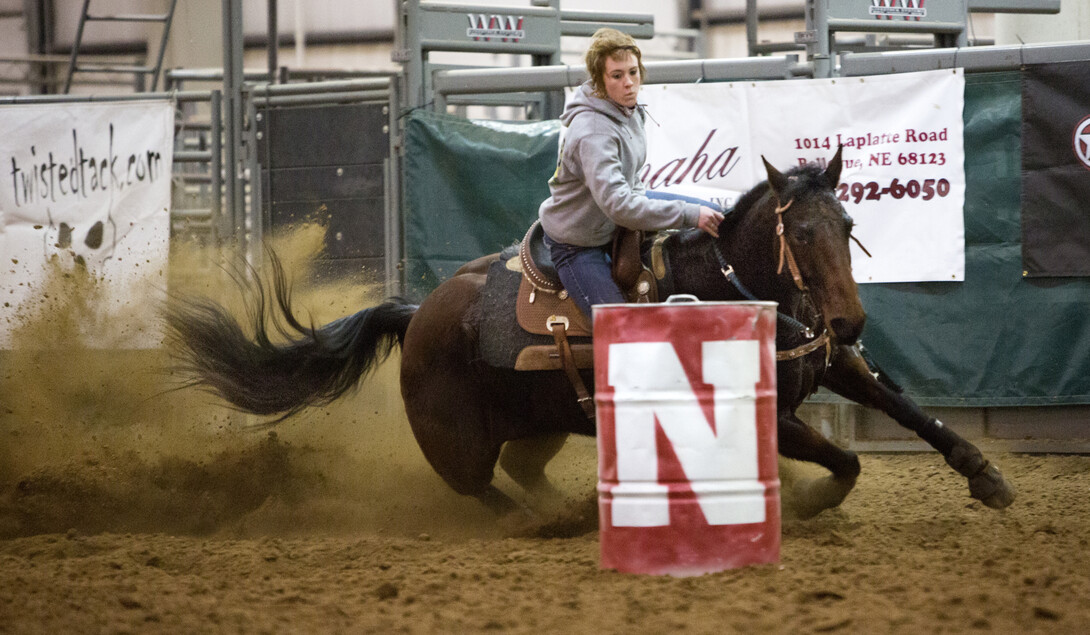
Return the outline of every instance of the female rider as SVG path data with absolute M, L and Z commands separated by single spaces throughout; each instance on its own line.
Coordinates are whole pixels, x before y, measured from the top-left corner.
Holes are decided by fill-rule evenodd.
M 624 303 L 623 295 L 612 278 L 609 249 L 616 226 L 648 231 L 695 226 L 715 237 L 723 215 L 717 209 L 684 200 L 649 199 L 637 172 L 646 160 L 645 113 L 636 101 L 645 73 L 640 50 L 629 35 L 604 27 L 594 34 L 585 57 L 590 80 L 579 87 L 560 118 L 567 129 L 561 149 L 557 169 L 549 182 L 551 196 L 540 205 L 539 216 L 554 265 L 566 290 L 584 313 L 591 318 L 591 305 L 603 303 Z

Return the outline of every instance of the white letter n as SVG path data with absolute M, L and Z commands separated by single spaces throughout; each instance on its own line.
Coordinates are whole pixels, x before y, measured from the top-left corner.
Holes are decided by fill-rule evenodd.
M 670 341 L 610 344 L 608 378 L 614 389 L 617 466 L 618 484 L 612 488 L 612 525 L 617 526 L 660 526 L 669 524 L 668 486 L 659 483 L 659 454 L 655 439 L 655 425 L 657 420 L 676 455 L 709 524 L 716 525 L 755 523 L 765 521 L 765 486 L 759 482 L 757 459 L 756 388 L 760 373 L 759 342 L 755 340 L 706 341 L 702 345 L 702 380 L 714 387 L 714 422 L 708 422 Z

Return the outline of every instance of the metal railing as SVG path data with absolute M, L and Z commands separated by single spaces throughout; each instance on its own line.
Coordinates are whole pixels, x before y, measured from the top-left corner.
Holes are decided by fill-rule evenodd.
M 400 273 L 402 269 L 401 220 L 400 135 L 399 106 L 401 98 L 396 77 L 387 75 L 383 77 L 368 77 L 353 79 L 280 84 L 267 82 L 255 83 L 248 82 L 243 85 L 243 100 L 245 119 L 243 130 L 243 146 L 236 155 L 244 157 L 249 184 L 250 236 L 248 245 L 251 250 L 262 242 L 262 228 L 271 220 L 262 216 L 263 198 L 269 196 L 267 184 L 261 184 L 262 160 L 270 164 L 269 157 L 261 157 L 257 150 L 263 134 L 260 128 L 263 116 L 258 108 L 333 105 L 356 103 L 383 104 L 387 120 L 384 129 L 388 136 L 388 157 L 383 164 L 384 192 L 384 280 L 386 296 L 398 295 L 403 287 Z
M 934 49 L 928 50 L 876 53 L 853 53 L 840 55 L 839 76 L 858 76 L 953 68 L 962 67 L 967 73 L 1012 70 L 1016 70 L 1027 64 L 1089 60 L 1090 56 L 1090 42 L 1072 42 L 1047 44 Z
M 567 65 L 526 68 L 496 69 L 472 69 L 439 71 L 434 75 L 433 90 L 436 108 L 444 108 L 456 96 L 559 90 L 580 84 L 588 79 L 585 68 Z M 647 84 L 688 83 L 703 81 L 729 81 L 775 79 L 813 76 L 813 65 L 807 62 L 800 62 L 797 55 L 789 56 L 649 62 L 645 64 L 647 71 Z

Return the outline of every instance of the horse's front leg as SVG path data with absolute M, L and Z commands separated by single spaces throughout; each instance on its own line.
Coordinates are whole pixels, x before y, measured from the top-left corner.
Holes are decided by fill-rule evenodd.
M 800 419 L 792 412 L 780 411 L 778 418 L 778 437 L 779 453 L 787 458 L 816 463 L 828 469 L 832 474 L 828 476 L 796 482 L 787 494 L 791 497 L 795 514 L 802 518 L 809 518 L 826 509 L 838 506 L 854 487 L 861 468 L 858 458 L 855 453 L 836 446 Z
M 917 435 L 941 453 L 950 466 L 968 479 L 971 496 L 989 507 L 1000 509 L 1009 506 L 1015 498 L 1015 489 L 1005 479 L 996 466 L 985 458 L 978 448 L 945 426 L 938 420 L 927 415 L 911 400 L 902 394 L 899 387 L 875 366 L 869 365 L 862 355 L 861 346 L 838 346 L 825 375 L 823 385 L 837 393 L 862 405 L 880 410 Z

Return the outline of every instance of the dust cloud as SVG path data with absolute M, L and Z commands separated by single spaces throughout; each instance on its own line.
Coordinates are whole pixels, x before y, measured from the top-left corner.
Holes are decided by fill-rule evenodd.
M 110 330 L 123 312 L 162 312 L 162 302 L 102 303 L 99 282 L 83 274 L 58 269 L 45 283 L 35 302 L 21 310 L 12 349 L 0 352 L 0 538 L 68 531 L 238 536 L 377 533 L 465 538 L 495 537 L 506 530 L 477 501 L 457 495 L 431 470 L 417 447 L 404 414 L 397 381 L 398 358 L 396 353 L 352 394 L 325 408 L 310 409 L 267 430 L 260 425 L 268 421 L 236 411 L 212 395 L 185 385 L 186 379 L 175 372 L 167 345 L 151 350 L 125 349 L 126 334 Z M 311 265 L 323 242 L 322 227 L 308 226 L 270 242 L 294 282 L 294 302 L 302 322 L 320 325 L 381 301 L 382 286 L 376 283 L 318 279 Z M 172 246 L 168 276 L 148 275 L 148 298 L 162 297 L 165 283 L 172 297 L 198 295 L 215 300 L 244 319 L 247 298 L 233 278 L 246 276 L 246 269 L 228 264 L 220 251 L 191 244 Z M 593 444 L 575 443 L 557 459 L 558 470 L 580 463 L 568 484 L 579 498 L 593 497 Z
M 994 456 L 1021 494 L 1009 509 L 994 511 L 971 499 L 965 482 L 936 454 L 864 454 L 860 482 L 842 506 L 809 519 L 791 519 L 787 497 L 793 480 L 822 474 L 813 466 L 783 461 L 784 517 L 780 562 L 688 578 L 620 574 L 600 568 L 594 504 L 595 456 L 593 439 L 571 439 L 548 473 L 590 523 L 547 526 L 521 536 L 497 521 L 476 501 L 455 495 L 427 465 L 415 444 L 398 393 L 396 355 L 354 394 L 263 431 L 260 420 L 236 412 L 171 373 L 169 351 L 125 349 L 126 333 L 109 333 L 118 313 L 149 308 L 98 302 L 96 284 L 71 271 L 53 277 L 20 316 L 15 349 L 0 351 L 0 631 L 16 633 L 69 632 L 546 632 L 931 633 L 1081 633 L 1090 619 L 1088 456 Z M 309 229 L 278 240 L 276 249 L 296 278 L 298 318 L 321 324 L 379 300 L 374 286 L 312 280 L 307 264 L 321 244 L 321 234 Z M 169 290 L 208 296 L 244 316 L 242 297 L 216 252 L 182 245 L 171 254 Z M 515 495 L 510 481 L 497 472 L 497 485 Z

